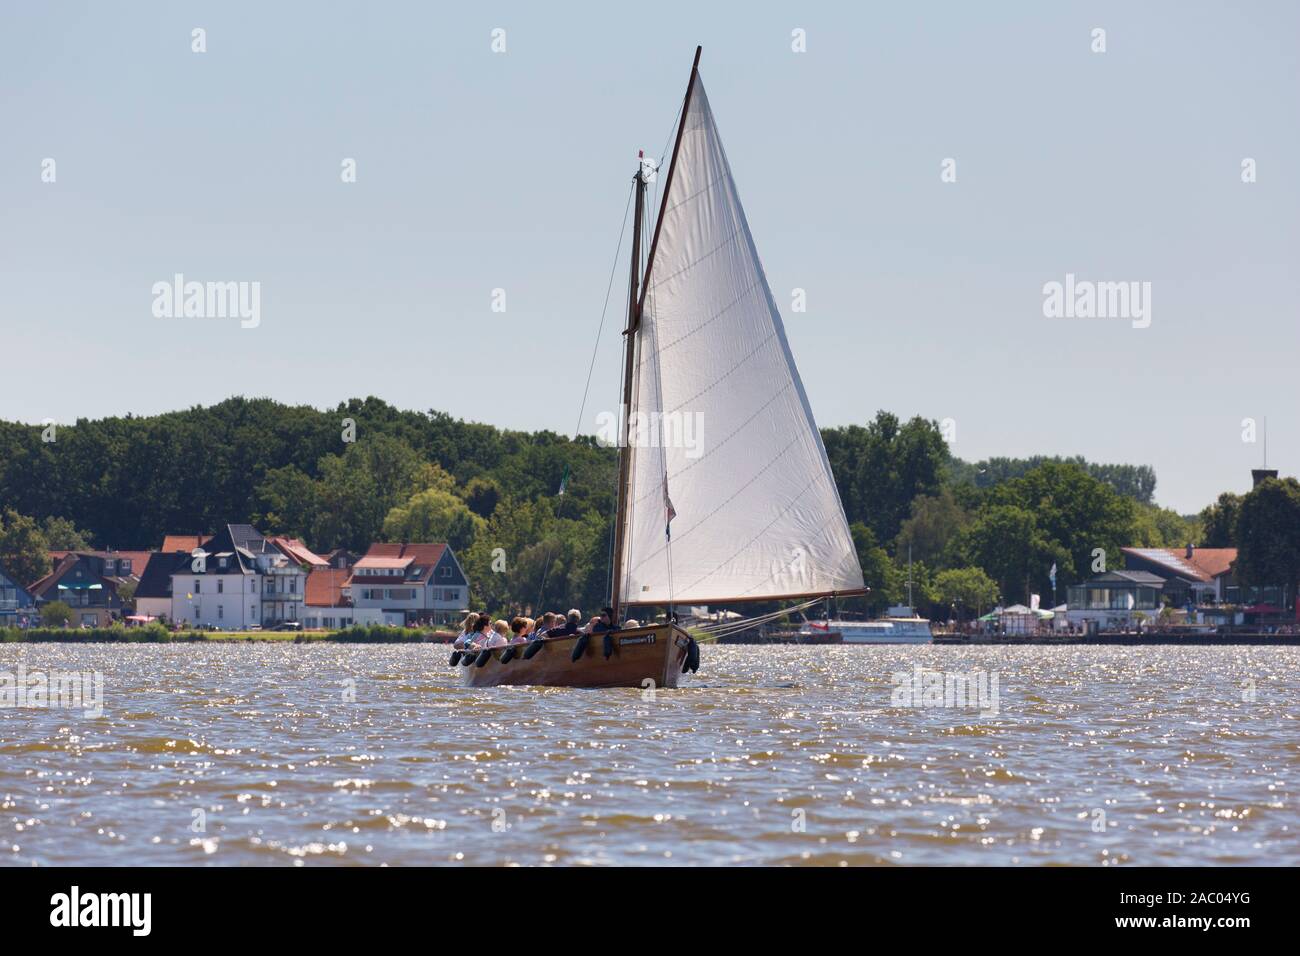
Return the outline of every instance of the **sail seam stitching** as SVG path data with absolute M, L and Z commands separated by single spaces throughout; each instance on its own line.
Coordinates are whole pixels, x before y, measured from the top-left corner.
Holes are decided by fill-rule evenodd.
M 682 335 L 668 344 L 660 348 L 660 354 L 677 345 L 704 329 L 712 323 L 723 316 L 741 302 L 763 281 L 761 275 L 736 297 L 732 302 L 725 306 L 711 317 L 692 330 Z
M 740 488 L 684 532 L 679 535 L 678 541 L 701 527 L 710 519 L 746 491 L 780 460 L 800 440 L 797 435 L 778 454 L 772 457 L 762 469 Z M 638 562 L 634 567 L 639 568 L 648 561 L 658 556 L 665 549 L 661 548 Z M 719 565 L 710 575 L 716 572 L 723 565 Z
M 688 591 L 727 566 L 739 555 L 749 548 L 752 544 L 760 538 L 790 510 L 816 482 L 818 476 L 814 476 L 794 498 L 763 529 L 729 557 L 711 571 L 694 581 L 687 589 Z M 767 581 L 762 581 L 759 585 L 755 585 L 744 593 L 748 594 Z
M 726 239 L 712 249 L 695 260 L 687 264 L 677 271 L 667 276 L 657 277 L 653 280 L 650 286 L 651 291 L 691 270 L 723 249 L 734 242 L 740 234 L 740 230 L 734 230 Z
M 694 402 L 715 388 L 731 376 L 778 336 L 775 329 L 753 349 L 725 373 L 709 385 L 692 396 L 668 410 L 665 414 L 672 415 Z
M 778 399 L 794 386 L 791 380 L 752 415 L 722 440 L 716 444 L 706 453 L 699 458 L 694 460 L 674 474 L 668 475 L 668 481 L 677 480 L 687 472 L 707 459 L 733 438 L 741 432 L 764 412 Z M 639 504 L 657 493 L 657 489 L 643 495 L 635 501 Z

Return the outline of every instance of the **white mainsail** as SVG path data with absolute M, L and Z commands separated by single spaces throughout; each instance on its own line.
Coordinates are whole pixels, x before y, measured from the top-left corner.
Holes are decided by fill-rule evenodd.
M 630 447 L 631 461 L 621 580 L 616 582 L 621 604 L 703 603 L 826 594 L 863 588 L 863 579 L 832 473 L 744 214 L 703 86 L 697 73 L 666 197 L 638 334 Z

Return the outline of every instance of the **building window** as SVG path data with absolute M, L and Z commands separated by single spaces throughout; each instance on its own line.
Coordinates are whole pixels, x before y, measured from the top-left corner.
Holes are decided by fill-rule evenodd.
M 218 578 L 217 585 L 217 593 L 219 594 L 224 593 L 224 581 Z
M 223 619 L 224 615 L 224 605 L 218 604 L 218 620 Z
M 195 594 L 201 593 L 201 579 L 195 579 L 194 584 L 193 590 Z

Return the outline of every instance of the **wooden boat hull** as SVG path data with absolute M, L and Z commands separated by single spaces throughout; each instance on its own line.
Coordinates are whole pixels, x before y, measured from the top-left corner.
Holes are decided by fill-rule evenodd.
M 590 636 L 584 653 L 575 662 L 572 658 L 579 636 L 542 639 L 543 647 L 529 660 L 522 659 L 529 645 L 515 645 L 515 653 L 509 663 L 500 663 L 505 647 L 492 648 L 491 656 L 482 666 L 457 664 L 465 686 L 534 685 L 591 688 L 616 687 L 644 687 L 674 688 L 678 686 L 690 639 L 685 631 L 671 624 L 620 630 L 612 633 L 613 647 L 610 656 L 605 658 L 603 633 Z

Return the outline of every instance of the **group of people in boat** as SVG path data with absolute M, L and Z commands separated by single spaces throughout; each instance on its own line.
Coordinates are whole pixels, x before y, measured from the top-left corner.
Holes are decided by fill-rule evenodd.
M 508 621 L 501 619 L 494 620 L 487 612 L 470 613 L 462 623 L 461 631 L 452 644 L 456 650 L 479 650 L 516 644 L 526 644 L 533 641 L 582 635 L 599 634 L 616 629 L 613 623 L 614 613 L 612 608 L 606 607 L 583 626 L 581 610 L 572 609 L 566 614 L 547 612 L 537 618 L 517 616 Z M 629 620 L 623 623 L 624 628 L 640 626 L 636 620 Z

